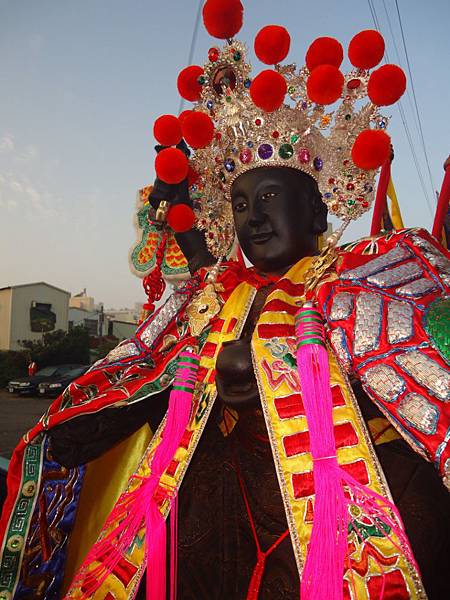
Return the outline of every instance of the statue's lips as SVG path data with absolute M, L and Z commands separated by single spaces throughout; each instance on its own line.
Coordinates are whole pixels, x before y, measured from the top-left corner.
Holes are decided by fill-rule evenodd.
M 256 244 L 263 244 L 270 240 L 273 236 L 274 235 L 272 231 L 268 231 L 270 232 L 261 232 L 250 236 L 251 241 Z

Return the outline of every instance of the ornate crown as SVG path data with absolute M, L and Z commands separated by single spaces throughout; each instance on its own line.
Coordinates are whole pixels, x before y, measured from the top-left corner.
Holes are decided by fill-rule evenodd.
M 193 110 L 185 111 L 178 117 L 179 133 L 173 117 L 165 115 L 156 121 L 154 131 L 156 139 L 165 146 L 178 144 L 182 136 L 193 151 L 188 164 L 183 162 L 181 150 L 170 148 L 159 153 L 155 164 L 157 175 L 169 183 L 175 183 L 189 171 L 190 190 L 197 229 L 204 230 L 210 251 L 218 257 L 228 254 L 235 238 L 230 201 L 231 185 L 240 174 L 255 168 L 270 166 L 290 167 L 307 173 L 315 179 L 330 212 L 344 220 L 356 219 L 371 207 L 376 170 L 390 157 L 390 137 L 384 132 L 389 120 L 380 114 L 379 106 L 395 103 L 405 90 L 406 80 L 402 70 L 394 65 L 385 65 L 370 73 L 370 69 L 380 62 L 384 53 L 384 40 L 377 31 L 362 31 L 354 37 L 349 46 L 349 59 L 355 68 L 344 75 L 339 69 L 343 59 L 343 47 L 334 38 L 319 38 L 312 43 L 306 55 L 306 65 L 298 70 L 295 64 L 280 65 L 289 52 L 290 36 L 283 27 L 265 26 L 255 38 L 255 52 L 259 59 L 274 66 L 251 79 L 251 68 L 246 59 L 247 50 L 244 44 L 232 38 L 242 25 L 242 4 L 238 1 L 207 0 L 203 10 L 204 24 L 213 36 L 228 40 L 224 46 L 210 48 L 207 62 L 203 67 L 189 66 L 178 76 L 178 90 L 184 98 L 194 102 Z M 326 105 L 337 106 L 328 112 Z

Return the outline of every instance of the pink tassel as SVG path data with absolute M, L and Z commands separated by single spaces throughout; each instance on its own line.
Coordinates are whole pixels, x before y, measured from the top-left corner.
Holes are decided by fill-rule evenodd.
M 332 413 L 329 365 L 321 314 L 314 308 L 305 304 L 296 314 L 296 331 L 298 339 L 297 362 L 303 401 L 309 429 L 310 447 L 314 465 L 313 469 L 315 493 L 313 526 L 301 583 L 301 600 L 343 600 L 343 573 L 348 566 L 348 545 L 349 505 L 358 505 L 368 517 L 372 518 L 375 524 L 381 521 L 392 529 L 408 559 L 415 564 L 399 513 L 393 504 L 358 482 L 338 465 Z
M 171 462 L 180 443 L 183 434 L 189 422 L 192 404 L 192 397 L 196 381 L 199 362 L 199 357 L 195 354 L 187 351 L 180 354 L 178 366 L 169 400 L 166 422 L 161 435 L 161 439 L 150 462 L 151 475 L 134 491 L 123 495 L 110 515 L 107 523 L 119 522 L 115 529 L 93 547 L 83 563 L 83 569 L 96 561 L 102 563 L 93 570 L 83 584 L 83 598 L 90 598 L 94 593 L 114 570 L 132 544 L 141 526 L 145 521 L 146 533 L 146 544 L 145 553 L 147 568 L 147 600 L 163 600 L 166 596 L 166 523 L 159 509 L 160 493 L 165 491 L 159 485 L 160 478 Z M 165 494 L 173 506 L 175 494 L 173 490 Z M 177 581 L 171 581 L 171 589 L 175 589 Z M 171 571 L 171 579 L 177 576 L 175 571 Z M 154 495 L 158 491 L 158 500 Z

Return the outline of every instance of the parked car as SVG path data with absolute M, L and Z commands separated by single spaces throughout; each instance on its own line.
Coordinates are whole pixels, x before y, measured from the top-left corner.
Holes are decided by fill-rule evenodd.
M 49 379 L 38 384 L 38 391 L 39 395 L 51 397 L 56 397 L 74 380 L 82 375 L 89 369 L 88 365 L 77 367 L 59 375 L 56 375 Z
M 85 365 L 75 364 L 62 364 L 64 365 L 53 366 L 49 366 L 37 371 L 35 375 L 30 377 L 30 376 L 19 378 L 12 380 L 8 383 L 7 388 L 10 393 L 29 394 L 36 394 L 38 391 L 38 384 L 44 381 L 48 381 L 54 377 L 58 377 L 76 368 L 82 367 Z

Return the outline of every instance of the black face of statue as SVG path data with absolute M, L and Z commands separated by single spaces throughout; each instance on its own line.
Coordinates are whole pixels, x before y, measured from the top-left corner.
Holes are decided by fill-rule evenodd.
M 308 175 L 298 170 L 281 167 L 262 167 L 247 172 L 239 176 L 232 186 L 231 196 L 235 227 L 238 239 L 245 255 L 258 270 L 269 273 L 283 273 L 292 265 L 305 256 L 311 256 L 317 253 L 317 236 L 325 231 L 327 227 L 326 217 L 327 213 L 326 206 L 322 201 L 316 182 Z

